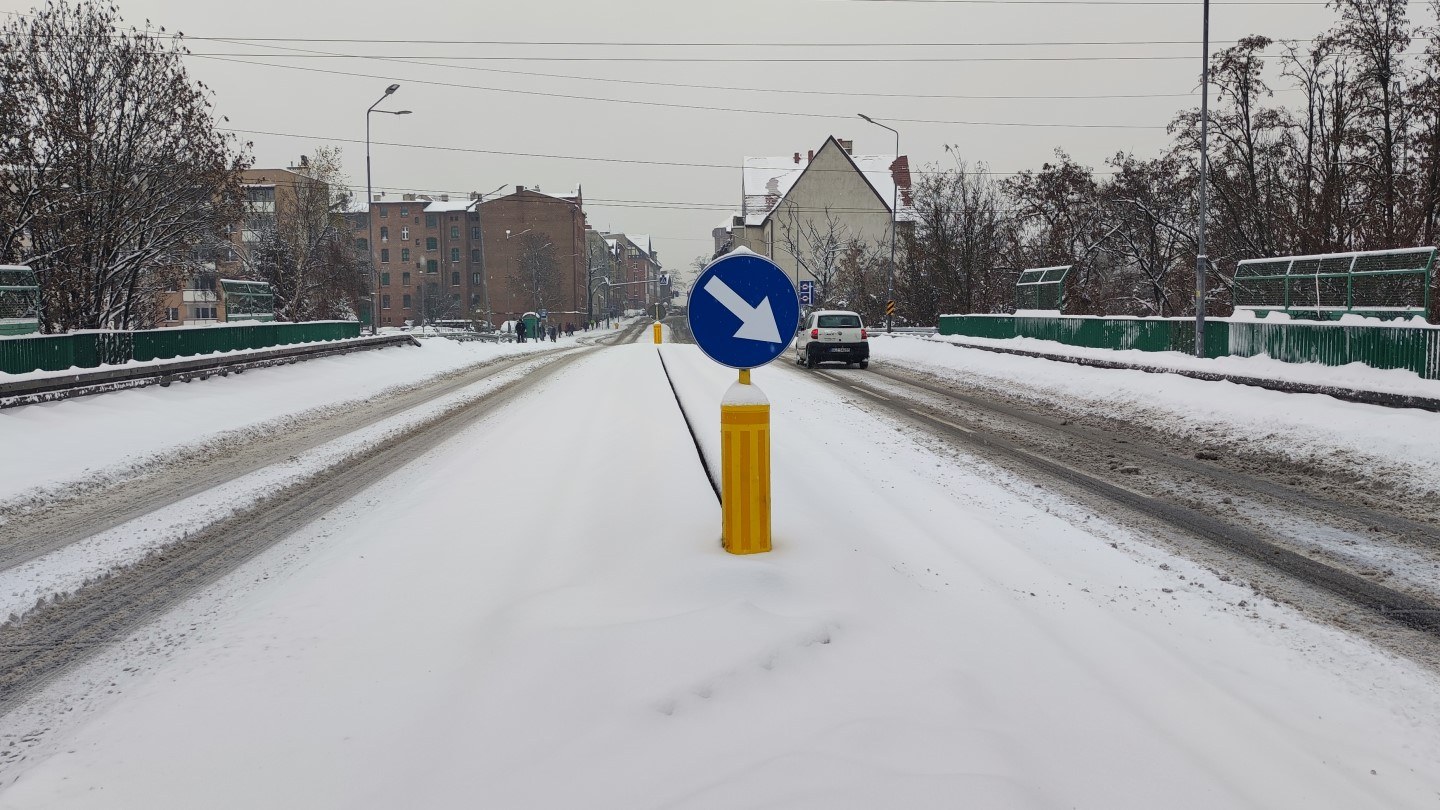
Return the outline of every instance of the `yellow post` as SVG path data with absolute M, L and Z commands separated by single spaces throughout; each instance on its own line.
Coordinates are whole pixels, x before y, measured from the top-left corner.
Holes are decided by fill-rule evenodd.
M 771 519 L 769 433 L 769 402 L 758 387 L 751 385 L 749 369 L 741 369 L 738 383 L 731 386 L 721 403 L 722 479 L 722 517 L 723 545 L 726 551 L 736 555 L 771 551 Z
M 662 324 L 658 322 L 653 324 L 653 337 L 654 343 L 658 345 L 662 343 Z

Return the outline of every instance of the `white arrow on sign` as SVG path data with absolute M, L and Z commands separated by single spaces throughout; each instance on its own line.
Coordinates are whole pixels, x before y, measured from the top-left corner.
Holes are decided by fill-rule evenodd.
M 733 337 L 763 342 L 783 343 L 768 297 L 764 298 L 757 306 L 752 307 L 738 294 L 716 276 L 711 276 L 703 289 L 743 322 Z

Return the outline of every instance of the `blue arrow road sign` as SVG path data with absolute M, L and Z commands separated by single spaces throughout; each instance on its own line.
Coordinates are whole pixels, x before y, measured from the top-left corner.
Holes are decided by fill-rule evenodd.
M 802 306 L 812 306 L 814 303 L 814 280 L 803 280 L 800 282 L 799 295 L 799 300 Z
M 750 251 L 738 251 L 724 256 L 709 265 L 692 284 L 687 318 L 691 333 L 703 352 L 718 363 L 734 368 L 754 368 L 770 362 L 784 352 L 793 339 L 799 322 L 799 303 L 795 288 L 785 273 L 771 261 Z

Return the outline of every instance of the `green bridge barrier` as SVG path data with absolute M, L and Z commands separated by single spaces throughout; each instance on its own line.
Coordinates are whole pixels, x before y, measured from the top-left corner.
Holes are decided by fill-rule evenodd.
M 1357 362 L 1379 369 L 1407 369 L 1429 379 L 1440 379 L 1440 330 L 1433 326 L 1346 324 L 1327 322 L 1290 322 L 1213 319 L 1207 321 L 1205 357 L 1266 355 L 1287 362 L 1310 362 L 1336 366 Z M 1128 318 L 992 315 L 946 315 L 940 317 L 939 334 L 995 339 L 1027 337 L 1074 346 L 1112 350 L 1175 351 L 1195 355 L 1194 320 L 1189 318 Z
M 61 371 L 73 368 L 94 368 L 102 365 L 183 357 L 311 342 L 327 341 L 359 337 L 360 323 L 341 321 L 293 323 L 260 323 L 230 326 L 189 327 L 136 331 L 97 331 L 45 336 L 0 337 L 0 373 L 18 374 L 34 371 Z

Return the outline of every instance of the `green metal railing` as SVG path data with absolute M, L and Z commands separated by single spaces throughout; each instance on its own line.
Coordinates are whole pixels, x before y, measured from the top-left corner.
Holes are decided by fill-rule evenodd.
M 1379 369 L 1407 369 L 1429 379 L 1440 379 L 1440 329 L 1428 326 L 1382 326 L 1342 324 L 1326 322 L 1278 322 L 1214 319 L 1206 333 L 1205 357 L 1266 355 L 1287 362 L 1309 362 L 1335 366 L 1358 362 Z M 939 334 L 996 339 L 1027 337 L 1075 346 L 1113 350 L 1176 351 L 1194 356 L 1194 320 L 1186 318 L 1109 318 L 949 315 L 940 317 Z
M 1321 319 L 1337 319 L 1346 313 L 1395 318 L 1423 316 L 1429 311 L 1432 272 L 1436 251 L 1434 247 L 1244 260 L 1237 263 L 1232 291 L 1233 306 L 1262 314 L 1269 311 L 1283 311 L 1298 317 Z
M 0 339 L 0 373 L 18 374 L 33 371 L 58 371 L 74 368 L 93 368 L 101 365 L 192 356 L 215 353 L 358 337 L 361 327 L 357 322 L 324 321 L 293 323 L 260 323 L 248 325 L 162 329 L 139 331 L 96 331 L 47 336 L 31 336 Z

